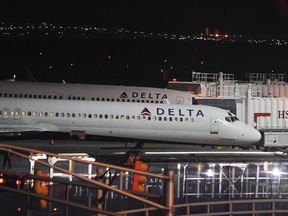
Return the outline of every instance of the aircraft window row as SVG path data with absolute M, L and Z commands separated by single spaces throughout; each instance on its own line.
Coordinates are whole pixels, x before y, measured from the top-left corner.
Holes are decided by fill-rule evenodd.
M 0 97 L 18 98 L 45 99 L 63 99 L 65 98 L 61 95 L 56 95 L 30 94 L 25 94 L 19 93 L 21 94 L 14 93 L 16 94 L 8 93 L 0 93 Z M 116 98 L 118 99 L 110 98 L 98 98 L 92 97 L 91 100 L 94 101 L 110 101 L 125 102 L 152 103 L 163 103 L 163 101 L 157 101 L 159 100 L 154 101 L 154 100 L 135 99 L 131 99 L 121 98 L 123 99 Z M 70 100 L 86 100 L 85 97 L 75 96 L 68 96 L 67 99 Z
M 4 110 L 0 110 L 0 115 L 4 116 L 5 117 L 11 116 L 18 117 L 22 116 L 23 117 L 28 116 L 37 117 L 54 117 L 59 118 L 57 117 L 65 118 L 63 117 L 70 118 L 89 118 L 98 119 L 114 119 L 119 120 L 117 119 L 125 120 L 123 119 L 130 120 L 138 120 L 159 121 L 168 121 L 173 122 L 171 121 L 188 122 L 194 122 L 194 118 L 184 117 L 176 117 L 148 116 L 132 115 L 104 114 L 78 113 L 50 112 L 22 111 L 15 109 L 14 111 L 7 110 L 3 109 Z
M 110 101 L 115 102 L 113 101 L 120 102 L 131 102 L 146 103 L 163 103 L 163 101 L 157 101 L 159 100 L 154 101 L 154 100 L 135 99 L 131 99 L 121 98 L 123 99 L 117 98 L 118 99 L 110 98 L 96 98 L 92 97 L 91 100 L 94 101 Z
M 57 95 L 51 96 L 53 95 L 49 95 L 33 94 L 25 94 L 19 93 L 21 94 L 14 93 L 16 94 L 8 93 L 0 93 L 0 97 L 18 98 L 29 98 L 33 99 L 31 98 L 38 99 L 63 99 L 63 96 L 61 95 L 55 96 Z

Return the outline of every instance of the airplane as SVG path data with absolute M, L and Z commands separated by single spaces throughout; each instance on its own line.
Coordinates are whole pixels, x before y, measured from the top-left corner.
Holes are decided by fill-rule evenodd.
M 197 96 L 188 92 L 167 89 L 147 87 L 125 86 L 103 85 L 60 83 L 38 82 L 12 81 L 0 81 L 0 97 L 18 98 L 49 99 L 83 100 L 100 101 L 134 102 L 143 103 L 154 103 L 187 104 L 193 104 L 193 100 Z
M 60 100 L 24 99 L 25 98 L 0 98 L 0 133 L 7 134 L 21 135 L 26 132 L 61 132 L 79 136 L 91 135 L 108 137 L 123 138 L 138 140 L 145 140 L 184 143 L 192 144 L 231 145 L 239 146 L 248 145 L 258 142 L 261 137 L 259 131 L 238 120 L 235 115 L 223 109 L 209 106 L 199 105 L 162 104 L 142 103 L 130 103 L 108 102 L 86 101 Z

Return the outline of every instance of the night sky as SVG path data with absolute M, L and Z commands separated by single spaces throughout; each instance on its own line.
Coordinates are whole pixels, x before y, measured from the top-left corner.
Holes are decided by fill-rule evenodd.
M 201 40 L 194 42 L 164 39 L 142 39 L 136 40 L 130 34 L 128 39 L 123 39 L 115 34 L 104 39 L 98 36 L 87 38 L 82 33 L 75 37 L 70 35 L 69 30 L 63 33 L 64 37 L 56 37 L 51 36 L 51 32 L 38 37 L 35 32 L 19 36 L 15 30 L 13 37 L 5 32 L 5 28 L 0 29 L 0 79 L 3 79 L 2 74 L 17 74 L 18 79 L 26 79 L 27 71 L 31 71 L 38 81 L 61 81 L 106 84 L 154 86 L 166 86 L 168 80 L 175 77 L 181 80 L 191 79 L 191 71 L 212 72 L 220 72 L 236 74 L 236 78 L 244 78 L 246 73 L 288 73 L 287 45 L 282 46 L 250 44 L 248 39 L 244 44 L 231 43 L 226 44 L 205 42 Z M 169 34 L 186 35 L 198 35 L 205 32 L 205 28 L 209 26 L 209 32 L 231 35 L 236 35 L 237 38 L 250 38 L 272 39 L 277 38 L 288 39 L 288 0 L 179 0 L 175 1 L 163 0 L 147 0 L 143 1 L 127 0 L 10 0 L 5 0 L 0 2 L 0 23 L 9 28 L 9 24 L 26 26 L 27 22 L 39 27 L 45 23 L 52 24 L 56 26 L 94 26 L 117 30 L 122 27 L 131 33 L 144 31 L 147 35 Z
M 121 1 L 117 0 L 48 0 L 5 0 L 0 2 L 0 20 L 4 21 L 19 22 L 41 22 L 68 23 L 87 23 L 112 26 L 117 25 L 140 31 L 145 31 L 175 33 L 186 33 L 186 34 L 203 32 L 206 26 L 210 26 L 211 30 L 216 28 L 221 32 L 227 34 L 284 34 L 288 33 L 288 9 L 287 0 L 208 0 L 179 0 L 175 1 L 159 0 L 149 0 L 141 1 L 125 0 Z

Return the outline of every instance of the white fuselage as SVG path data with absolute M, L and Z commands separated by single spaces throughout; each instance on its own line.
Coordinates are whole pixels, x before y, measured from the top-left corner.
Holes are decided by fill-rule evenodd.
M 146 87 L 126 86 L 102 85 L 80 84 L 49 83 L 47 82 L 36 82 L 0 81 L 0 97 L 17 98 L 44 99 L 55 99 L 78 100 L 105 101 L 130 102 L 147 103 L 183 104 L 192 105 L 195 95 L 188 92 L 167 89 Z
M 0 132 L 8 132 L 18 133 L 29 131 L 55 131 L 71 133 L 73 131 L 82 131 L 86 134 L 101 136 L 129 138 L 136 139 L 178 142 L 185 143 L 193 143 L 219 145 L 248 145 L 257 142 L 262 137 L 258 131 L 244 123 L 239 121 L 233 121 L 230 113 L 222 109 L 208 106 L 196 105 L 181 105 L 163 104 L 106 102 L 59 100 L 20 99 L 10 98 L 1 98 L 0 109 L 1 111 Z

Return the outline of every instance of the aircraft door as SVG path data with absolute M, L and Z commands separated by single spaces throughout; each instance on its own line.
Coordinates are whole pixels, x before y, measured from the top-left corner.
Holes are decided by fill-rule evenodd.
M 219 130 L 219 123 L 218 119 L 212 118 L 214 119 L 211 119 L 210 133 L 213 134 L 218 134 Z
M 182 96 L 177 96 L 176 99 L 176 104 L 184 104 L 184 97 Z
M 19 120 L 21 117 L 21 109 L 17 108 L 14 110 L 14 118 L 15 120 Z

